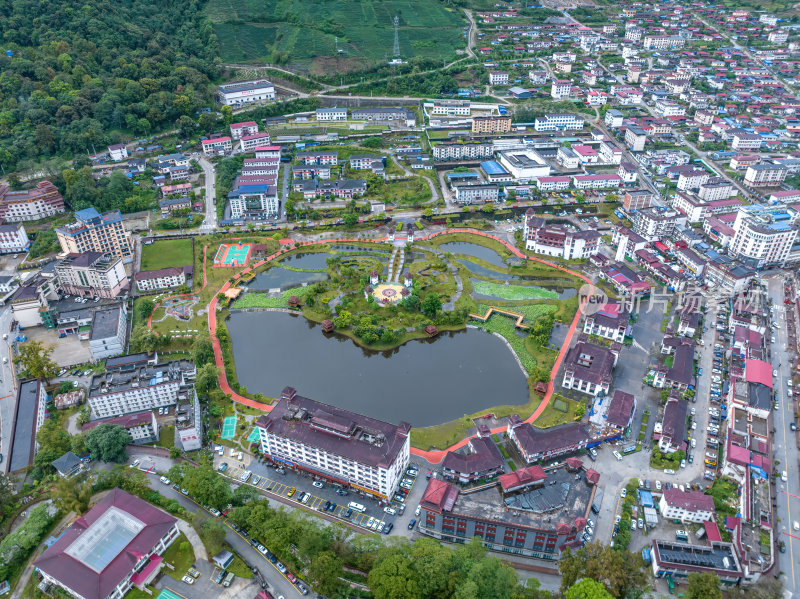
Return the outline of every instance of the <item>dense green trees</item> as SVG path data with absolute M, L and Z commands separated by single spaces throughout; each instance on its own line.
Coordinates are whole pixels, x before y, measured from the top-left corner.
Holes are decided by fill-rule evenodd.
M 40 341 L 30 341 L 26 343 L 18 346 L 18 355 L 15 362 L 22 368 L 22 374 L 27 377 L 44 379 L 46 383 L 58 373 L 58 366 L 51 358 L 54 348 L 51 346 L 46 346 Z
M 46 504 L 41 504 L 33 509 L 23 524 L 14 532 L 4 537 L 0 543 L 0 579 L 5 580 L 9 579 L 14 572 L 23 565 L 28 556 L 34 551 L 49 530 L 58 512 L 56 509 L 53 514 L 50 513 L 51 507 Z
M 71 154 L 84 153 L 118 140 L 120 130 L 143 136 L 174 125 L 181 116 L 192 115 L 210 101 L 212 90 L 208 82 L 219 75 L 218 45 L 211 26 L 202 16 L 204 3 L 198 0 L 179 0 L 159 5 L 157 10 L 147 0 L 133 0 L 122 4 L 99 0 L 88 0 L 79 6 L 68 3 L 51 3 L 40 0 L 20 0 L 0 4 L 0 20 L 4 25 L 0 32 L 3 48 L 13 52 L 13 56 L 0 55 L 0 162 L 7 171 L 28 159 L 56 153 Z
M 629 553 L 615 550 L 609 546 L 598 543 L 591 543 L 573 552 L 568 552 L 559 565 L 562 578 L 561 591 L 565 592 L 583 578 L 590 578 L 603 584 L 610 594 L 618 599 L 624 599 L 638 597 L 647 580 L 647 576 L 642 559 Z
M 704 572 L 706 573 L 690 573 L 688 577 L 688 587 L 685 596 L 689 599 L 722 599 L 721 582 L 718 576 L 712 573 Z
M 94 459 L 106 462 L 115 462 L 120 463 L 127 460 L 126 445 L 132 442 L 131 434 L 123 426 L 107 423 L 103 423 L 90 430 L 85 436 L 85 444 Z

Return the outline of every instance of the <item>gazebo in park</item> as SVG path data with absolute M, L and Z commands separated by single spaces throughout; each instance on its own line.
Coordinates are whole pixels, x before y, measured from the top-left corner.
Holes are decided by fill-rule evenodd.
M 438 335 L 438 331 L 437 327 L 432 324 L 426 326 L 424 330 L 426 334 L 429 338 L 436 337 L 434 336 Z
M 293 308 L 297 308 L 300 304 L 300 300 L 298 296 L 292 296 L 288 299 L 287 303 L 289 307 Z
M 322 331 L 325 333 L 329 333 L 334 331 L 334 325 L 332 321 L 330 320 L 324 320 L 322 323 Z
M 569 470 L 576 471 L 581 469 L 583 465 L 581 459 L 573 456 L 566 459 L 566 465 Z

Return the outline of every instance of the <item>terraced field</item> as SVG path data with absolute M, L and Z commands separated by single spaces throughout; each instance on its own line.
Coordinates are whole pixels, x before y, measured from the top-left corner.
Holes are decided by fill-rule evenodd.
M 365 0 L 341 2 L 330 0 L 268 0 L 264 3 L 253 0 L 210 0 L 205 11 L 213 24 L 220 43 L 222 59 L 226 62 L 258 61 L 273 59 L 281 53 L 292 65 L 308 67 L 317 73 L 324 69 L 347 70 L 382 63 L 391 56 L 394 36 L 393 19 L 396 14 L 400 17 L 400 47 L 403 58 L 420 57 L 443 59 L 455 56 L 455 49 L 465 46 L 463 31 L 466 20 L 460 8 L 446 8 L 436 0 Z

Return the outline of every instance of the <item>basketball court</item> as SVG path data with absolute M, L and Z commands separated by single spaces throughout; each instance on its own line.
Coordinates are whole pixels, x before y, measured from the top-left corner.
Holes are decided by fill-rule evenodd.
M 235 435 L 236 429 L 237 417 L 235 416 L 224 417 L 222 430 L 220 438 L 228 440 L 233 439 Z
M 246 266 L 249 261 L 250 252 L 252 248 L 252 244 L 244 244 L 240 242 L 236 244 L 221 244 L 215 256 L 213 265 L 219 267 L 227 267 Z

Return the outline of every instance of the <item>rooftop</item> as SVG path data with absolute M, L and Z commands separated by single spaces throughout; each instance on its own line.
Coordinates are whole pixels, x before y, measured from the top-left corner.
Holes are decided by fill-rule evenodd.
M 712 572 L 724 577 L 734 574 L 742 574 L 742 569 L 734 547 L 731 543 L 711 542 L 710 546 L 680 543 L 656 539 L 652 541 L 654 557 L 662 568 L 676 567 L 676 569 L 697 572 Z
M 11 424 L 10 433 L 11 437 L 9 455 L 6 460 L 5 473 L 20 471 L 30 465 L 34 456 L 34 452 L 36 428 L 36 422 L 39 406 L 39 390 L 40 382 L 37 378 L 21 382 L 18 390 L 14 412 L 14 418 Z
M 411 426 L 403 421 L 398 426 L 300 396 L 293 387 L 285 387 L 281 394 L 281 398 L 270 413 L 262 416 L 257 420 L 257 426 L 276 436 L 287 438 L 299 443 L 320 448 L 332 453 L 375 467 L 388 467 L 402 450 L 408 439 Z
M 99 309 L 94 312 L 92 320 L 92 327 L 90 336 L 90 340 L 99 340 L 117 336 L 118 335 L 120 326 L 124 326 L 124 319 L 121 323 L 120 313 L 121 307 L 119 305 L 105 309 Z
M 90 384 L 89 397 L 93 397 L 122 392 L 134 388 L 143 388 L 173 382 L 182 382 L 184 374 L 194 374 L 194 363 L 188 360 L 177 360 L 156 365 L 137 365 L 131 368 L 123 368 L 111 369 L 107 360 L 105 373 L 93 376 Z

